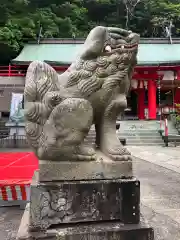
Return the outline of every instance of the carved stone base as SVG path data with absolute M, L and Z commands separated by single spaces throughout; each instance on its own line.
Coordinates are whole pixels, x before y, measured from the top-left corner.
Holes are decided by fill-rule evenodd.
M 77 240 L 82 239 L 87 240 L 91 239 L 96 240 L 110 240 L 114 239 L 121 240 L 154 240 L 154 236 L 153 229 L 141 222 L 140 224 L 128 224 L 124 225 L 124 224 L 117 222 L 95 223 L 89 224 L 91 223 L 77 224 L 68 224 L 59 226 L 56 228 L 52 228 L 46 231 L 32 232 L 29 231 L 29 210 L 28 205 L 23 216 L 17 236 L 17 240 Z
M 113 161 L 109 158 L 99 151 L 96 151 L 97 161 L 73 161 L 75 162 L 69 161 L 61 161 L 57 162 L 55 161 L 39 160 L 39 181 L 42 182 L 49 181 L 70 180 L 103 179 L 115 179 L 124 177 L 126 178 L 130 178 L 133 176 L 132 167 L 132 161 Z
M 139 222 L 140 211 L 139 207 L 140 201 L 140 182 L 136 178 L 131 179 L 99 180 L 71 181 L 64 181 L 40 183 L 38 181 L 34 180 L 31 187 L 30 224 L 30 230 L 39 229 L 46 229 L 53 225 L 65 223 L 73 223 L 84 222 L 101 221 L 118 220 L 124 223 L 132 223 L 134 224 Z

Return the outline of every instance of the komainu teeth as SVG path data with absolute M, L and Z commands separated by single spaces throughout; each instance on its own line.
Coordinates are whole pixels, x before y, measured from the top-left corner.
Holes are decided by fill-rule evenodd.
M 123 46 L 122 44 L 121 49 L 124 49 L 124 45 Z
M 109 52 L 113 51 L 112 50 L 110 45 L 108 45 L 105 47 L 105 51 Z

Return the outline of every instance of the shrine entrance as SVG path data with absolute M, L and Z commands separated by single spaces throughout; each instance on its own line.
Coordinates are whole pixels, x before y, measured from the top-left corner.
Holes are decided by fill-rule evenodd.
M 132 119 L 136 120 L 134 119 L 138 119 L 138 95 L 136 90 L 131 90 L 128 95 L 127 98 L 127 109 L 125 111 L 125 118 L 130 120 Z

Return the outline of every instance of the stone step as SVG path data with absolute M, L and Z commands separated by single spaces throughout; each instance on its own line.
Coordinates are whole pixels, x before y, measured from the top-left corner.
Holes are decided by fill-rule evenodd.
M 120 124 L 120 131 L 126 131 L 124 130 L 135 131 L 158 131 L 160 128 L 160 122 L 156 121 L 118 121 Z M 178 132 L 174 125 L 172 121 L 168 121 L 168 130 L 170 134 L 178 134 Z M 162 129 L 164 129 L 164 122 L 162 122 Z
M 117 136 L 127 136 L 131 137 L 132 136 L 133 137 L 134 136 L 149 137 L 149 136 L 154 137 L 155 136 L 156 137 L 160 137 L 160 134 L 158 133 L 154 134 L 156 133 L 150 134 L 152 133 L 145 134 L 131 133 L 126 133 L 122 132 L 124 133 L 118 133 Z M 94 136 L 92 135 L 88 136 L 90 137 Z
M 136 145 L 144 146 L 142 145 L 151 146 L 160 146 L 165 145 L 163 144 L 165 143 L 161 142 L 156 143 L 158 142 L 155 143 L 151 142 L 131 142 L 127 141 L 126 144 L 127 146 L 131 145 L 132 146 L 138 146 Z
M 128 144 L 132 143 L 130 144 L 137 144 L 135 143 L 139 144 L 137 143 L 144 144 L 146 143 L 147 144 L 163 144 L 163 141 L 139 141 L 133 140 L 135 141 L 126 139 L 126 143 Z
M 163 140 L 160 138 L 155 138 L 157 139 L 153 138 L 152 139 L 150 138 L 146 139 L 148 138 L 144 139 L 146 138 L 126 138 L 126 142 L 136 142 L 151 143 L 163 143 Z
M 151 140 L 137 139 L 139 140 L 135 139 L 127 139 L 126 137 L 126 144 L 129 145 L 148 145 L 146 146 L 151 145 L 151 146 L 160 145 L 164 145 L 164 143 L 162 139 L 158 140 Z M 85 142 L 87 144 L 92 144 L 92 146 L 95 142 L 95 139 L 86 139 Z
M 155 134 L 149 134 L 151 133 L 147 134 L 141 134 L 143 135 L 136 133 L 138 134 L 133 133 L 135 134 L 132 134 L 128 133 L 130 134 L 123 133 L 119 133 L 116 135 L 120 137 L 121 136 L 125 136 L 134 137 L 135 136 L 146 137 L 144 138 L 148 137 L 152 137 L 150 138 L 155 137 L 161 137 L 159 133 Z M 86 137 L 91 138 L 96 137 L 96 134 L 91 134 L 93 135 L 89 135 Z
M 143 142 L 145 141 L 141 142 L 132 142 L 127 140 L 126 144 L 129 145 L 149 145 L 153 146 L 160 145 L 164 145 L 164 143 L 162 142 Z
M 153 129 L 154 128 L 148 129 L 140 129 L 140 128 L 133 130 L 135 129 L 130 129 L 124 122 L 124 126 L 121 125 L 121 127 L 117 132 L 118 139 L 119 138 L 126 139 L 126 144 L 129 145 L 148 145 L 152 146 L 157 145 L 161 146 L 164 145 L 162 138 L 158 132 L 159 128 Z M 93 126 L 90 130 L 88 135 L 85 140 L 86 143 L 93 143 L 95 142 L 96 134 L 95 129 Z M 147 124 L 152 126 L 155 125 L 156 127 L 157 123 L 155 120 L 155 123 L 153 123 Z M 132 123 L 131 124 L 135 122 L 135 123 L 139 121 L 132 121 Z M 140 123 L 138 123 L 139 125 L 140 127 Z M 147 123 L 146 121 L 143 122 Z
M 141 146 L 146 145 L 144 146 L 164 145 L 164 143 L 158 131 L 160 127 L 160 123 L 159 122 L 155 120 L 156 121 L 125 121 L 127 122 L 120 121 L 120 128 L 117 134 L 118 134 L 119 137 L 126 138 L 126 144 L 129 145 L 136 145 Z
M 118 132 L 135 132 L 146 133 L 151 132 L 156 133 L 160 130 L 158 129 L 150 129 L 152 130 L 146 129 L 141 130 L 139 129 L 134 129 L 136 130 L 132 129 L 122 129 L 120 128 Z
M 140 142 L 162 142 L 162 139 L 152 139 L 148 138 L 150 139 L 135 138 L 126 138 L 127 141 Z
M 146 139 L 162 139 L 160 135 L 159 136 L 155 135 L 149 135 L 151 134 L 147 135 L 130 135 L 122 134 L 118 134 L 116 135 L 120 138 L 131 138 L 135 139 L 133 138 L 137 139 L 135 138 L 139 139 L 137 138 Z M 85 138 L 88 139 L 94 139 L 97 137 L 94 135 L 89 135 Z

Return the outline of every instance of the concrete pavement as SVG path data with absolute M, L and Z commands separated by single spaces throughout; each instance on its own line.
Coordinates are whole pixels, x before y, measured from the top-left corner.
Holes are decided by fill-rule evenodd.
M 155 228 L 156 240 L 166 240 L 164 239 L 179 240 L 180 238 L 180 147 L 167 147 L 169 148 L 158 146 L 128 146 L 128 148 L 131 152 L 134 157 L 134 172 L 141 182 L 141 202 L 142 204 L 141 211 L 151 225 Z
M 180 178 L 180 174 L 171 170 L 159 166 L 152 163 L 135 158 L 134 161 L 134 172 L 136 177 L 140 180 L 141 184 L 141 212 L 143 216 L 147 221 L 155 230 L 155 240 L 180 240 Z
M 133 156 L 138 157 L 136 158 L 142 159 L 146 161 L 157 165 L 168 169 L 176 172 L 180 173 L 180 147 L 172 147 L 154 146 L 128 146 L 127 148 L 129 149 Z
M 16 238 L 17 230 L 18 230 L 21 218 L 22 218 L 23 210 L 19 210 L 21 209 L 18 207 L 0 207 L 0 240 L 16 240 Z

